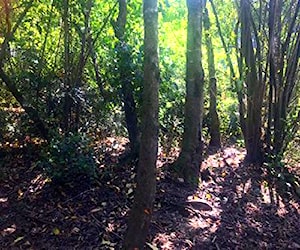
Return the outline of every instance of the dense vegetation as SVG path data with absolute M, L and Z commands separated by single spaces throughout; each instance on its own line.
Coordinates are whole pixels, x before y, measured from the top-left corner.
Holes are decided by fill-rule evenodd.
M 25 214 L 32 201 L 38 197 L 51 207 L 49 214 L 41 208 L 38 214 L 52 219 L 48 222 L 38 216 L 38 226 L 43 236 L 43 225 L 50 225 L 54 237 L 62 234 L 51 212 L 91 191 L 100 193 L 82 200 L 105 206 L 113 200 L 120 200 L 119 212 L 114 213 L 114 228 L 121 224 L 117 237 L 105 236 L 101 228 L 90 246 L 88 237 L 78 243 L 61 243 L 69 247 L 124 247 L 128 249 L 142 249 L 145 244 L 155 250 L 156 235 L 153 226 L 152 219 L 159 222 L 168 210 L 163 203 L 197 214 L 189 201 L 172 201 L 172 197 L 165 197 L 162 190 L 181 192 L 186 196 L 198 194 L 207 201 L 193 201 L 205 207 L 198 210 L 211 210 L 213 189 L 228 188 L 217 192 L 223 205 L 222 200 L 240 179 L 246 189 L 247 176 L 253 176 L 252 188 L 268 187 L 271 204 L 278 206 L 281 199 L 291 214 L 285 221 L 299 221 L 300 173 L 300 131 L 300 1 L 288 0 L 253 1 L 249 0 L 134 0 L 20 0 L 0 0 L 0 204 L 7 216 L 0 220 L 1 232 L 0 248 L 40 247 L 28 233 L 17 230 L 10 220 L 15 210 Z M 192 244 L 172 246 L 200 249 L 204 247 L 220 249 L 215 239 L 225 233 L 220 225 L 220 235 L 212 233 L 209 239 L 190 240 Z M 281 244 L 270 243 L 269 248 L 300 247 L 299 230 L 294 232 L 292 242 L 285 242 L 295 227 L 287 227 Z M 89 222 L 105 223 L 109 215 L 89 207 L 82 214 L 90 212 Z M 32 186 L 38 184 L 32 195 L 28 185 L 17 186 L 20 181 Z M 46 248 L 59 246 L 59 240 L 50 241 Z M 80 234 L 80 226 L 72 226 L 72 235 Z M 261 197 L 249 191 L 250 196 L 260 202 Z M 221 206 L 225 216 L 233 201 L 227 206 Z M 234 246 L 234 241 L 227 241 L 224 248 Z M 56 200 L 52 205 L 48 204 L 49 198 Z M 254 248 L 265 248 L 252 242 Z M 240 248 L 249 244 L 241 241 Z M 101 212 L 98 219 L 92 214 Z M 30 179 L 38 175 L 35 183 Z M 214 188 L 207 184 L 214 182 Z

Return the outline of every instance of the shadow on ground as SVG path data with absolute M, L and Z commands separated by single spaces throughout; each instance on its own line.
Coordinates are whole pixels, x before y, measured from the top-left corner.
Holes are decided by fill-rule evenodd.
M 265 170 L 253 165 L 247 165 L 243 164 L 244 152 L 233 148 L 226 148 L 222 152 L 209 156 L 202 164 L 203 171 L 209 171 L 210 175 L 196 192 L 185 193 L 195 200 L 208 204 L 212 209 L 197 208 L 190 209 L 185 206 L 184 213 L 178 208 L 178 204 L 184 204 L 183 201 L 169 203 L 170 213 L 164 207 L 165 215 L 161 214 L 157 221 L 168 220 L 164 225 L 160 224 L 161 228 L 154 241 L 162 249 L 300 249 L 300 218 L 299 199 L 291 194 L 284 193 L 281 187 L 276 185 L 277 180 L 269 178 Z M 186 190 L 183 186 L 172 187 L 168 196 L 180 196 L 182 200 Z M 177 210 L 172 213 L 172 208 Z M 168 228 L 170 232 L 166 234 Z
M 227 148 L 222 151 L 206 158 L 202 165 L 202 173 L 206 181 L 195 191 L 162 166 L 173 159 L 160 155 L 158 163 L 158 176 L 157 195 L 152 223 L 148 240 L 148 246 L 154 246 L 160 249 L 300 249 L 300 216 L 299 201 L 291 194 L 290 196 L 277 192 L 278 188 L 275 181 L 268 178 L 265 172 L 253 166 L 247 166 L 242 163 L 244 152 L 234 148 Z M 105 156 L 99 163 L 100 179 L 94 183 L 86 184 L 84 180 L 62 189 L 53 188 L 35 163 L 38 156 L 25 150 L 0 154 L 2 176 L 0 182 L 0 249 L 120 249 L 123 236 L 126 229 L 126 220 L 132 201 L 135 184 L 134 164 L 117 165 L 118 154 L 122 151 L 116 146 L 118 142 L 114 142 L 107 146 L 98 145 L 99 155 Z
M 43 170 L 37 165 L 38 153 L 39 148 L 31 149 L 27 148 L 3 151 L 1 155 L 1 171 L 3 175 L 0 182 L 0 249 L 88 249 L 92 248 L 101 249 L 114 249 L 121 245 L 122 235 L 126 227 L 125 218 L 131 202 L 130 188 L 134 185 L 131 166 L 117 166 L 117 160 L 118 154 L 112 149 L 111 145 L 107 146 L 102 145 L 100 154 L 108 158 L 99 163 L 99 179 L 89 184 L 83 179 L 63 187 L 54 187 L 45 175 Z M 107 160 L 108 164 L 103 163 Z

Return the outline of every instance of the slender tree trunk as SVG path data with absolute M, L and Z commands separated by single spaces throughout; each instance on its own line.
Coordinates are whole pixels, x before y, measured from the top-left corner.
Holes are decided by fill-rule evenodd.
M 283 70 L 282 66 L 281 49 L 282 51 L 280 38 L 281 34 L 281 19 L 282 1 L 278 0 L 271 0 L 269 4 L 270 4 L 270 22 L 269 20 L 270 26 L 270 84 L 272 85 L 274 92 L 274 101 L 275 99 L 274 108 L 274 147 L 276 153 L 279 153 L 280 149 L 282 146 L 283 140 L 282 136 L 283 124 L 285 121 L 285 117 L 281 117 L 283 108 L 281 98 L 282 98 L 283 86 L 282 78 Z
M 87 55 L 89 51 L 89 43 L 88 39 L 91 34 L 90 19 L 91 12 L 93 4 L 93 0 L 87 0 L 83 6 L 84 24 L 84 31 L 82 32 L 78 32 L 80 37 L 81 45 L 79 58 L 76 69 L 74 76 L 72 78 L 75 83 L 75 91 L 79 91 L 82 86 L 82 81 L 84 73 L 84 69 L 89 55 Z M 78 99 L 80 98 L 74 97 L 77 99 L 75 103 L 75 108 L 74 114 L 75 112 L 75 118 L 72 125 L 72 129 L 74 132 L 78 132 L 80 127 L 80 116 L 82 111 L 82 107 L 83 103 Z
M 225 52 L 227 64 L 228 64 L 230 71 L 231 81 L 236 91 L 239 104 L 239 112 L 241 128 L 242 132 L 244 133 L 246 128 L 245 121 L 245 117 L 246 109 L 244 101 L 243 89 L 244 91 L 243 85 L 239 84 L 237 75 L 235 71 L 228 47 L 226 43 L 222 32 L 220 23 L 216 8 L 213 0 L 209 0 L 211 4 L 212 10 L 215 16 L 217 29 L 220 37 L 221 42 Z M 243 68 L 239 66 L 241 75 Z
M 142 116 L 142 129 L 137 178 L 137 187 L 135 191 L 134 203 L 130 214 L 127 231 L 124 242 L 124 249 L 143 249 L 146 240 L 153 211 L 153 205 L 156 189 L 156 165 L 158 145 L 158 98 L 159 78 L 158 55 L 158 15 L 157 0 L 144 0 L 143 4 L 144 22 L 144 76 L 143 93 Z
M 33 107 L 27 104 L 26 103 L 23 96 L 19 91 L 15 85 L 11 80 L 8 75 L 4 72 L 2 68 L 0 68 L 0 77 L 7 87 L 8 89 L 19 103 L 21 106 L 25 111 L 29 117 L 34 123 L 34 125 L 38 130 L 43 138 L 48 140 L 49 138 L 49 131 L 40 117 L 38 111 Z
M 211 26 L 210 22 L 207 8 L 205 7 L 204 13 L 204 17 L 203 21 L 205 32 L 205 42 L 207 50 L 208 67 L 209 73 L 209 128 L 208 126 L 210 137 L 209 148 L 212 149 L 217 150 L 221 147 L 220 124 L 219 117 L 217 111 L 217 85 L 216 72 L 214 58 L 214 51 L 211 37 L 210 32 L 210 26 Z
M 251 25 L 255 25 L 250 21 L 252 20 L 251 13 L 251 9 L 250 4 L 248 0 L 241 0 L 240 21 L 241 19 L 241 57 L 243 60 L 245 67 L 246 67 L 245 78 L 247 94 L 247 116 L 245 122 L 245 127 L 244 136 L 247 153 L 245 160 L 250 163 L 261 163 L 263 159 L 262 141 L 261 137 L 262 103 L 264 93 L 263 88 L 263 83 L 259 81 L 256 63 L 256 59 L 253 45 Z
M 6 27 L 6 35 L 10 33 L 11 31 L 11 15 L 10 17 L 11 13 L 11 7 L 8 0 L 3 0 L 3 5 L 5 17 Z
M 293 119 L 291 119 L 289 125 L 287 120 L 289 117 L 291 98 L 297 86 L 297 68 L 299 67 L 300 55 L 300 34 L 294 35 L 294 31 L 299 23 L 296 22 L 300 9 L 300 1 L 296 2 L 285 2 L 281 0 L 270 0 L 268 5 L 269 15 L 269 55 L 268 59 L 269 67 L 269 77 L 270 81 L 269 90 L 269 109 L 267 133 L 266 139 L 268 151 L 270 153 L 274 156 L 281 158 L 288 142 L 287 138 L 293 135 L 287 135 L 293 131 L 292 127 Z M 287 22 L 282 22 L 282 15 L 284 7 L 294 11 L 289 13 L 290 16 Z M 296 110 L 294 112 L 294 117 L 297 117 Z M 283 33 L 283 30 L 288 31 Z
M 65 93 L 64 102 L 64 115 L 63 128 L 64 132 L 68 132 L 70 128 L 71 108 L 72 104 L 71 103 L 71 98 L 70 94 L 71 88 L 70 83 L 71 83 L 70 79 L 71 75 L 70 64 L 70 41 L 69 20 L 69 0 L 64 0 L 63 3 L 63 13 L 62 20 L 63 18 L 64 39 L 64 89 Z
M 188 14 L 187 49 L 186 56 L 187 54 L 186 73 L 186 91 L 185 110 L 184 131 L 181 152 L 178 159 L 174 164 L 174 166 L 184 178 L 186 182 L 197 185 L 199 180 L 199 173 L 202 154 L 201 132 L 202 128 L 203 100 L 204 72 L 203 74 L 201 59 L 201 50 L 202 28 L 202 0 L 187 0 Z
M 132 71 L 130 65 L 132 64 L 131 53 L 129 46 L 126 41 L 126 32 L 127 8 L 127 0 L 119 0 L 119 14 L 116 22 L 113 23 L 115 34 L 119 41 L 117 45 L 118 57 L 119 76 L 119 80 L 121 84 L 122 98 L 124 106 L 125 117 L 126 123 L 126 128 L 127 128 L 132 156 L 136 156 L 138 152 L 139 144 L 138 122 L 136 109 L 136 105 L 133 94 L 132 75 Z

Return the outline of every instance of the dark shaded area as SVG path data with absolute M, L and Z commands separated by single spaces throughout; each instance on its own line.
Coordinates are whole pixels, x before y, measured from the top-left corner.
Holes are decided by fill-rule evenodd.
M 36 164 L 38 149 L 27 148 L 22 150 L 16 149 L 11 151 L 2 158 L 0 197 L 1 229 L 0 249 L 21 248 L 46 249 L 65 247 L 75 248 L 96 247 L 104 248 L 120 244 L 121 236 L 125 229 L 125 223 L 124 216 L 128 210 L 128 204 L 132 195 L 126 196 L 129 188 L 128 184 L 134 180 L 131 174 L 131 169 L 126 167 L 122 168 L 116 165 L 117 157 L 112 147 L 116 145 L 113 140 L 107 140 L 105 145 L 99 146 L 99 153 L 104 151 L 107 167 L 102 169 L 103 165 L 99 164 L 99 180 L 88 184 L 83 180 L 60 187 L 53 186 L 44 175 L 42 170 Z
M 284 185 L 276 179 L 269 179 L 265 171 L 259 171 L 253 166 L 245 166 L 242 162 L 245 152 L 231 147 L 208 157 L 203 161 L 201 174 L 204 180 L 199 188 L 195 190 L 185 183 L 173 173 L 168 170 L 168 166 L 179 153 L 175 150 L 169 158 L 160 153 L 158 164 L 158 182 L 154 213 L 149 236 L 147 242 L 161 249 L 297 249 L 300 245 L 300 211 L 299 200 L 288 186 Z M 36 164 L 41 145 L 30 142 L 23 144 L 23 148 L 17 147 L 16 142 L 1 146 L 0 155 L 0 235 L 0 249 L 44 249 L 63 248 L 82 249 L 95 247 L 99 249 L 119 249 L 125 232 L 128 212 L 132 204 L 133 192 L 135 185 L 134 163 L 118 164 L 118 157 L 125 149 L 125 139 L 108 138 L 95 143 L 95 149 L 99 157 L 98 169 L 99 179 L 93 183 L 87 184 L 84 180 L 68 185 L 63 188 L 53 187 L 43 174 L 43 170 Z M 276 191 L 281 189 L 282 193 Z

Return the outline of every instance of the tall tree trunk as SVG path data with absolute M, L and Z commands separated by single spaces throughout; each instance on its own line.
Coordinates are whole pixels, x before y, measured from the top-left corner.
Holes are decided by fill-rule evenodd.
M 71 85 L 70 76 L 71 78 L 70 61 L 70 41 L 69 20 L 69 0 L 64 0 L 63 3 L 63 17 L 62 15 L 64 34 L 64 89 L 65 93 L 64 102 L 64 113 L 63 130 L 64 132 L 68 132 L 70 128 L 71 109 L 72 103 L 71 105 L 72 100 L 70 94 L 71 88 L 70 83 Z
M 91 12 L 93 5 L 93 0 L 87 0 L 82 6 L 83 10 L 84 20 L 84 30 L 82 31 L 78 31 L 80 37 L 81 45 L 80 51 L 79 58 L 75 72 L 75 74 L 73 73 L 72 81 L 75 82 L 75 86 L 74 86 L 76 91 L 80 91 L 80 88 L 83 86 L 82 81 L 84 74 L 84 70 L 87 60 L 89 56 L 89 36 L 91 35 L 90 18 Z M 80 118 L 82 111 L 82 106 L 83 104 L 81 100 L 75 96 L 76 99 L 75 104 L 75 108 L 74 114 L 75 112 L 75 118 L 72 125 L 72 129 L 74 132 L 78 132 L 80 127 Z
M 158 99 L 159 77 L 158 54 L 158 15 L 157 0 L 144 0 L 143 4 L 144 22 L 144 75 L 143 92 L 142 115 L 142 129 L 138 168 L 137 179 L 137 186 L 135 192 L 133 207 L 130 214 L 127 231 L 124 242 L 124 249 L 143 249 L 146 240 L 153 211 L 153 205 L 156 189 L 156 165 L 158 145 Z
M 221 147 L 220 124 L 219 117 L 217 111 L 217 83 L 215 66 L 214 57 L 214 51 L 210 31 L 211 24 L 210 23 L 208 12 L 206 6 L 204 12 L 204 17 L 203 21 L 205 32 L 205 42 L 207 50 L 208 67 L 209 75 L 209 125 L 208 127 L 210 136 L 209 147 L 211 149 L 217 150 Z
M 246 107 L 245 107 L 243 91 L 244 91 L 243 87 L 244 86 L 239 84 L 237 75 L 234 69 L 233 63 L 231 58 L 229 49 L 225 41 L 222 30 L 221 31 L 221 26 L 217 12 L 216 7 L 213 0 L 209 0 L 211 4 L 212 10 L 214 14 L 216 20 L 216 24 L 219 36 L 226 56 L 226 60 L 230 70 L 230 81 L 231 81 L 236 92 L 239 104 L 239 114 L 241 129 L 244 134 L 246 127 L 245 122 L 246 124 L 245 119 Z M 243 69 L 244 68 L 240 67 L 240 74 Z
M 130 66 L 132 63 L 131 55 L 131 51 L 126 41 L 126 28 L 125 28 L 127 20 L 127 0 L 119 0 L 119 14 L 116 22 L 113 23 L 115 35 L 119 41 L 117 45 L 118 57 L 119 76 L 119 80 L 121 84 L 122 98 L 124 106 L 125 117 L 126 123 L 126 128 L 127 128 L 132 156 L 136 156 L 138 152 L 139 144 L 138 122 L 136 109 L 136 105 L 133 94 L 132 73 Z
M 199 180 L 199 173 L 202 154 L 201 132 L 202 128 L 203 98 L 204 75 L 201 60 L 201 50 L 202 28 L 202 0 L 187 0 L 188 14 L 187 40 L 186 65 L 186 91 L 185 110 L 184 131 L 181 152 L 178 159 L 174 164 L 175 169 L 177 169 L 186 182 L 197 185 Z
M 296 2 L 285 2 L 281 0 L 270 0 L 268 8 L 269 12 L 269 55 L 268 59 L 269 67 L 269 77 L 270 81 L 269 90 L 269 107 L 268 124 L 266 138 L 268 152 L 277 157 L 281 158 L 288 142 L 290 139 L 286 138 L 294 135 L 292 134 L 288 135 L 292 130 L 293 124 L 297 119 L 291 119 L 290 111 L 292 112 L 294 117 L 297 117 L 297 110 L 292 111 L 290 107 L 292 99 L 291 98 L 294 94 L 297 84 L 297 70 L 299 66 L 300 59 L 300 34 L 295 35 L 295 31 L 300 24 L 296 22 L 299 15 L 300 7 L 300 1 Z M 288 15 L 290 16 L 285 23 L 282 18 L 282 13 L 285 8 L 292 10 Z M 283 30 L 288 31 L 283 33 Z
M 279 149 L 280 149 L 283 142 L 282 134 L 283 124 L 285 120 L 280 119 L 285 117 L 281 117 L 282 113 L 282 104 L 281 100 L 283 88 L 283 84 L 282 79 L 283 73 L 281 51 L 282 51 L 280 38 L 281 36 L 281 20 L 282 0 L 271 0 L 269 4 L 270 11 L 269 12 L 269 33 L 270 38 L 269 45 L 270 50 L 269 54 L 270 66 L 270 83 L 272 91 L 272 97 L 274 94 L 274 99 L 272 99 L 276 102 L 272 105 L 274 109 L 273 115 L 274 119 L 273 123 L 274 129 L 274 149 L 276 153 L 279 153 Z
M 3 6 L 5 18 L 6 26 L 6 30 L 5 35 L 9 34 L 11 31 L 11 9 L 12 7 L 10 5 L 8 0 L 3 0 Z
M 241 0 L 240 12 L 241 30 L 241 57 L 243 60 L 244 65 L 246 69 L 245 73 L 245 77 L 247 96 L 247 114 L 245 122 L 245 127 L 244 136 L 247 153 L 245 160 L 250 163 L 261 163 L 263 159 L 262 142 L 261 137 L 262 103 L 264 93 L 263 89 L 263 84 L 258 78 L 259 73 L 257 69 L 255 52 L 254 51 L 253 38 L 253 34 L 252 29 L 256 28 L 250 26 L 255 24 L 252 23 L 251 8 L 250 4 L 248 0 Z

